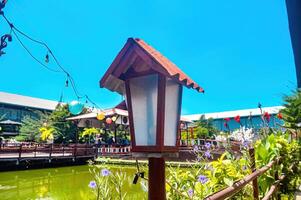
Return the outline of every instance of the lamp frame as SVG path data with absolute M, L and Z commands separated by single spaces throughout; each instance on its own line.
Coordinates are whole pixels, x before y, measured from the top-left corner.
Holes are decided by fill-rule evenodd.
M 165 110 L 166 80 L 166 76 L 158 72 L 151 70 L 147 71 L 139 72 L 130 72 L 125 74 L 122 78 L 125 82 L 125 86 L 129 118 L 130 132 L 132 144 L 132 152 L 153 153 L 169 153 L 178 152 L 180 144 L 180 133 L 179 135 L 180 121 L 181 110 L 182 100 L 182 94 L 183 86 L 179 83 L 179 97 L 176 126 L 177 126 L 176 138 L 176 142 L 175 146 L 164 146 L 164 140 Z M 138 77 L 147 76 L 149 75 L 158 75 L 158 83 L 157 106 L 157 110 L 156 137 L 156 144 L 151 146 L 142 146 L 136 145 L 135 135 L 134 120 L 133 115 L 131 91 L 130 84 L 130 79 Z

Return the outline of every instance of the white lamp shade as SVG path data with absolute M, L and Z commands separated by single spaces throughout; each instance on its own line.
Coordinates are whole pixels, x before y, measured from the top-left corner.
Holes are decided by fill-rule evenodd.
M 164 139 L 164 146 L 176 146 L 178 127 L 178 123 L 180 112 L 181 97 L 180 90 L 181 85 L 177 83 L 170 79 L 166 79 L 165 101 L 165 108 Z
M 157 113 L 158 91 L 158 75 L 146 75 L 148 76 L 143 76 L 130 79 L 129 83 L 130 85 L 131 98 L 133 117 L 135 137 L 135 141 L 137 146 L 152 146 L 156 145 L 156 139 L 157 117 Z

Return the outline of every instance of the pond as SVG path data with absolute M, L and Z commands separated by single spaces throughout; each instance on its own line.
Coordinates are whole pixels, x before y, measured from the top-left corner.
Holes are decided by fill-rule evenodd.
M 38 199 L 57 200 L 86 200 L 95 199 L 92 190 L 88 186 L 89 183 L 93 178 L 89 171 L 89 166 L 85 165 L 81 166 L 63 167 L 55 168 L 51 168 L 28 170 L 5 172 L 0 172 L 0 200 L 34 200 Z M 128 199 L 138 199 L 140 200 L 147 199 L 147 193 L 143 191 L 140 184 L 133 185 L 132 182 L 133 178 L 137 168 L 127 166 L 111 166 L 110 169 L 112 173 L 121 167 L 123 171 L 127 172 L 128 180 L 124 189 L 127 193 Z

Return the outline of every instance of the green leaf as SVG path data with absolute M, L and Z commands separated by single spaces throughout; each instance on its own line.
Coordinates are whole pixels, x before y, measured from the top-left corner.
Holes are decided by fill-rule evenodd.
M 233 184 L 233 180 L 225 177 L 223 179 L 225 184 L 228 186 L 232 186 Z

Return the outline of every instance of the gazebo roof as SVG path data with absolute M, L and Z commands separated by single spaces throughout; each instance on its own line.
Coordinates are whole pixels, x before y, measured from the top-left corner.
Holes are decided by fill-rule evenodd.
M 112 116 L 115 115 L 123 116 L 127 117 L 128 116 L 128 112 L 129 111 L 117 108 L 116 108 L 117 106 L 123 103 L 122 101 L 121 103 L 116 106 L 116 107 L 109 109 L 107 109 L 103 111 L 106 117 Z M 88 113 L 75 116 L 67 118 L 65 119 L 68 120 L 73 120 L 90 119 L 96 119 L 98 112 L 90 112 L 92 113 Z M 192 122 L 189 118 L 180 116 L 182 117 L 181 118 L 180 121 L 185 122 L 191 123 Z
M 137 38 L 129 38 L 126 43 L 100 81 L 100 87 L 104 87 L 110 90 L 123 94 L 125 90 L 124 83 L 122 79 L 123 74 L 132 70 L 138 72 L 142 72 L 146 71 L 151 70 L 161 73 L 168 77 L 189 88 L 193 88 L 199 92 L 204 92 L 204 90 L 188 76 L 183 72 L 173 63 L 152 47 L 142 40 Z
M 128 116 L 128 111 L 126 110 L 124 110 L 116 108 L 110 108 L 112 109 L 107 109 L 103 111 L 102 111 L 106 117 L 114 115 L 127 116 Z M 92 113 L 83 114 L 72 117 L 66 118 L 66 120 L 74 120 L 87 119 L 96 118 L 98 113 L 99 112 L 90 112 Z

